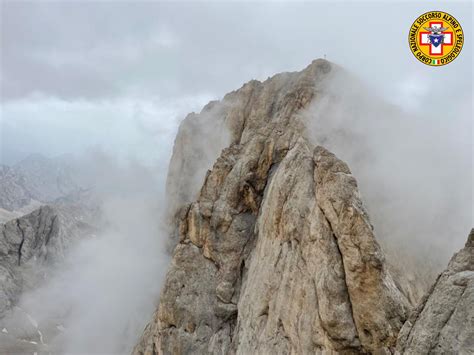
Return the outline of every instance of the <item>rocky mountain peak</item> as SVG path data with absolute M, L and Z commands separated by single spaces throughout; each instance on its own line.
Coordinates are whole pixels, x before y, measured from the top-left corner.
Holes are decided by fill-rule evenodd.
M 335 66 L 324 60 L 316 60 L 301 72 L 277 74 L 263 82 L 251 81 L 238 90 L 227 94 L 221 101 L 209 103 L 199 114 L 190 114 L 181 125 L 175 143 L 167 184 L 174 230 L 173 257 L 161 295 L 158 309 L 135 350 L 135 354 L 176 353 L 316 353 L 334 351 L 346 353 L 373 352 L 393 349 L 400 329 L 408 315 L 409 303 L 386 267 L 383 253 L 376 240 L 373 229 L 359 193 L 357 183 L 348 166 L 325 148 L 316 145 L 307 137 L 306 118 L 300 113 L 312 103 L 317 102 L 319 93 Z
M 317 93 L 318 87 L 330 73 L 334 65 L 323 59 L 314 60 L 304 71 L 278 74 L 262 82 L 253 80 L 245 84 L 239 89 L 228 94 L 220 101 L 213 101 L 204 107 L 200 114 L 191 113 L 181 124 L 175 142 L 172 158 L 170 164 L 167 185 L 168 198 L 172 215 L 184 204 L 193 201 L 202 185 L 204 177 L 224 148 L 232 146 L 244 146 L 257 137 L 274 137 L 275 150 L 282 152 L 287 149 L 290 142 L 290 136 L 298 137 L 304 135 L 304 125 L 296 113 L 303 108 L 307 107 Z

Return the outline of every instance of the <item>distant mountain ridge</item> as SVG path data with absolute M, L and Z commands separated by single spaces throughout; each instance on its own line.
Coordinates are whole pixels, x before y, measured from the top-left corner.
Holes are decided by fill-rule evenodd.
M 64 158 L 48 158 L 38 154 L 34 154 L 11 166 L 0 165 L 0 222 L 4 222 L 9 219 L 14 218 L 29 212 L 41 205 L 55 200 L 80 190 L 79 184 L 75 180 L 74 168 Z
M 59 332 L 54 323 L 47 323 L 37 322 L 19 306 L 20 297 L 25 293 L 46 285 L 52 274 L 56 270 L 61 268 L 71 247 L 84 238 L 90 238 L 98 233 L 101 216 L 97 201 L 92 192 L 83 190 L 58 199 L 54 202 L 40 207 L 27 214 L 0 224 L 0 331 L 0 354 L 40 352 L 45 345 Z

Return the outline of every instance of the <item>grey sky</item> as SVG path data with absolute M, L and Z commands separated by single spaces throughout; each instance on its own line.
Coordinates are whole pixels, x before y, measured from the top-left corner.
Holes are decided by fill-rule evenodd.
M 72 152 L 97 143 L 108 149 L 132 155 L 146 155 L 154 145 L 160 142 L 169 146 L 179 121 L 188 111 L 197 110 L 210 99 L 221 97 L 251 79 L 263 80 L 277 72 L 299 70 L 316 58 L 324 56 L 354 72 L 388 100 L 417 111 L 435 112 L 434 103 L 449 102 L 451 107 L 472 114 L 472 2 L 332 2 L 328 3 L 260 2 L 233 3 L 199 2 L 195 3 L 94 1 L 74 2 L 24 2 L 2 1 L 1 55 L 2 117 L 2 161 L 11 162 L 32 151 L 53 154 Z M 411 23 L 419 14 L 433 9 L 441 9 L 454 15 L 464 28 L 466 40 L 461 56 L 448 66 L 435 68 L 423 65 L 414 58 L 408 48 L 407 35 Z

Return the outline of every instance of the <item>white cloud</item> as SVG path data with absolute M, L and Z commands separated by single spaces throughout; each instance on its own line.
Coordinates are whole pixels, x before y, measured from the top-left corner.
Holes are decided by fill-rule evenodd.
M 184 97 L 179 100 L 144 98 L 124 98 L 94 101 L 80 100 L 68 101 L 56 98 L 36 96 L 32 98 L 10 101 L 3 104 L 0 124 L 3 130 L 2 145 L 4 152 L 3 160 L 7 162 L 13 158 L 8 155 L 16 155 L 12 150 L 18 150 L 20 155 L 30 152 L 40 152 L 47 155 L 55 155 L 80 152 L 91 146 L 98 146 L 108 152 L 124 158 L 132 158 L 149 163 L 169 156 L 179 123 L 189 111 L 200 111 L 201 107 L 211 99 L 211 95 L 199 95 L 192 97 Z

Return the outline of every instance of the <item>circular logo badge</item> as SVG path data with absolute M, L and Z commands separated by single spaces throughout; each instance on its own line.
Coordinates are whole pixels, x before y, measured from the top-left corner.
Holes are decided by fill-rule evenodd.
M 445 65 L 453 61 L 460 53 L 462 49 L 464 41 L 464 36 L 462 28 L 458 21 L 450 14 L 440 11 L 430 11 L 419 16 L 413 23 L 410 29 L 408 38 L 411 51 L 418 60 L 426 65 L 435 66 L 440 66 Z

